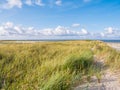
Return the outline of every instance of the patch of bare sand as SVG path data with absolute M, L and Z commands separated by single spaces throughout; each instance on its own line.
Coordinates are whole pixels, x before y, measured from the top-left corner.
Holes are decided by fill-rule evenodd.
M 107 43 L 109 46 L 117 50 L 120 50 L 120 43 Z
M 74 90 L 120 90 L 120 84 L 118 80 L 118 74 L 114 73 L 116 74 L 110 73 L 110 71 L 108 71 L 102 75 L 102 78 L 100 83 L 98 83 L 96 77 L 93 77 L 91 82 L 87 84 L 81 85 L 75 88 Z

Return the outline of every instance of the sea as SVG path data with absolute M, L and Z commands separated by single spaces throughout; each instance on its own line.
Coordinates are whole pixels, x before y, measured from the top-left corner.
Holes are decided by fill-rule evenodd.
M 120 43 L 120 40 L 102 40 L 100 41 L 111 43 Z
M 65 41 L 70 41 L 73 40 L 71 41 L 80 40 L 89 40 L 87 41 L 94 40 L 98 40 L 109 43 L 120 43 L 120 40 L 116 40 L 115 39 L 113 40 L 98 39 L 41 39 L 39 40 L 21 40 L 23 41 L 27 41 L 40 42 L 47 42 L 45 41 L 49 42 L 56 41 L 54 42 Z
M 22 42 L 20 41 L 26 42 L 24 41 L 35 42 L 51 42 L 56 41 L 54 42 L 65 41 L 70 41 L 73 40 L 71 41 L 81 40 L 85 40 L 89 41 L 93 40 L 97 40 L 109 43 L 120 43 L 120 40 L 116 39 L 118 40 L 112 39 L 113 40 L 106 39 L 108 40 L 102 39 L 35 39 L 33 40 L 0 40 L 1 41 L 15 41 Z

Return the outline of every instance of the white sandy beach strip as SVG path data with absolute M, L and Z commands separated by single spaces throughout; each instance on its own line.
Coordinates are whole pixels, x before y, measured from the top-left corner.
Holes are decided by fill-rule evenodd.
M 117 49 L 115 50 L 120 50 L 120 43 L 106 43 L 111 47 Z

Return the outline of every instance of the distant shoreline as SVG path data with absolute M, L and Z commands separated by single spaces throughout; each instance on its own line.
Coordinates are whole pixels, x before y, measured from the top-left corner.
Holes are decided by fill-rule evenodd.
M 64 41 L 84 41 L 82 40 L 89 41 L 97 41 L 95 40 L 101 41 L 109 43 L 120 43 L 120 40 L 106 40 L 94 39 L 96 40 L 89 39 L 41 39 L 39 40 L 0 40 L 0 42 L 5 41 L 12 41 L 23 42 L 21 41 L 26 42 L 24 41 L 31 42 L 48 42 L 57 41 L 55 42 Z

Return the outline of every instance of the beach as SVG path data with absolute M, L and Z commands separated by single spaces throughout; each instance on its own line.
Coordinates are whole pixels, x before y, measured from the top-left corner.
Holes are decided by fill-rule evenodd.
M 117 50 L 120 50 L 120 42 L 116 43 L 112 43 L 114 42 L 110 43 L 107 43 L 109 46 Z

